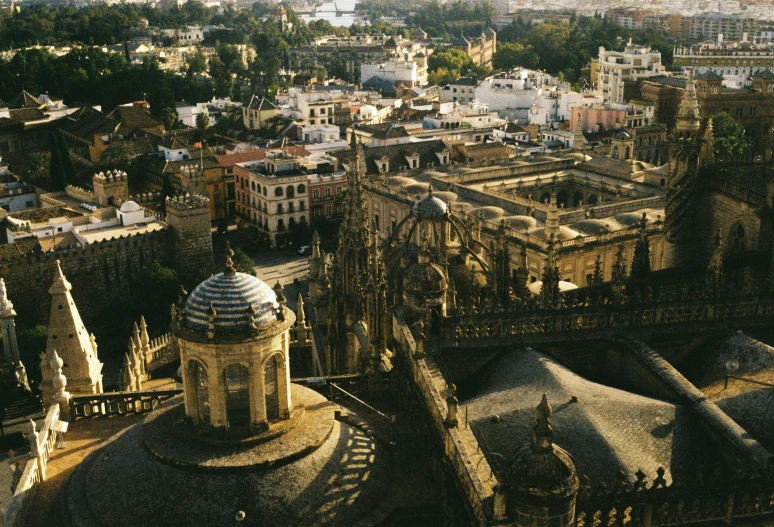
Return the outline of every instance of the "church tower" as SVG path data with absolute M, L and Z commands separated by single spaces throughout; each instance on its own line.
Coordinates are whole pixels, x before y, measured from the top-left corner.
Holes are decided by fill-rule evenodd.
M 665 215 L 665 231 L 668 241 L 676 245 L 679 251 L 692 241 L 693 219 L 697 197 L 699 180 L 699 172 L 703 162 L 702 138 L 700 132 L 701 123 L 693 73 L 689 68 L 686 89 L 680 104 L 677 122 L 670 141 L 670 155 L 671 159 L 667 184 L 667 199 Z
M 329 327 L 330 369 L 329 374 L 340 374 L 358 372 L 360 367 L 360 346 L 355 334 L 355 327 L 358 321 L 364 320 L 365 304 L 364 289 L 368 282 L 368 270 L 371 240 L 368 229 L 367 211 L 362 194 L 362 179 L 365 175 L 365 165 L 364 148 L 353 132 L 350 146 L 352 156 L 348 167 L 347 176 L 348 183 L 345 208 L 345 215 L 339 230 L 339 243 L 335 257 L 329 316 Z
M 56 352 L 63 362 L 63 372 L 67 379 L 69 391 L 73 394 L 95 394 L 102 393 L 102 364 L 98 359 L 96 342 L 93 335 L 88 334 L 70 292 L 72 287 L 65 277 L 57 259 L 54 281 L 49 290 L 51 297 L 51 306 L 48 330 L 48 337 L 45 356 L 41 357 L 41 369 L 43 377 L 41 385 L 44 403 L 49 404 L 56 392 L 53 382 L 53 373 L 49 365 Z

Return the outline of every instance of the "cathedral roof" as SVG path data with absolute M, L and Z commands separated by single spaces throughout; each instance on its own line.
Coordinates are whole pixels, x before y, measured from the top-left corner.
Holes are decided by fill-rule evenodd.
M 527 443 L 532 434 L 534 419 L 534 402 L 546 393 L 549 401 L 555 402 L 551 423 L 553 430 L 553 442 L 567 451 L 574 459 L 578 473 L 588 476 L 592 481 L 613 482 L 619 469 L 631 477 L 640 468 L 653 478 L 658 466 L 666 468 L 668 479 L 689 480 L 694 477 L 696 463 L 718 456 L 696 418 L 680 405 L 626 391 L 588 380 L 545 355 L 528 349 L 509 351 L 486 366 L 476 377 L 476 393 L 460 403 L 467 406 L 471 427 L 486 447 L 485 453 L 489 459 L 495 453 L 508 458 L 517 446 Z M 574 395 L 578 402 L 571 402 Z
M 188 327 L 205 331 L 209 329 L 209 316 L 211 308 L 215 310 L 215 330 L 230 332 L 238 332 L 250 329 L 247 311 L 251 306 L 255 311 L 254 320 L 256 327 L 276 320 L 276 311 L 279 306 L 275 292 L 264 282 L 253 276 L 238 272 L 231 274 L 225 272 L 211 277 L 197 286 L 187 299 L 185 310 L 185 320 Z

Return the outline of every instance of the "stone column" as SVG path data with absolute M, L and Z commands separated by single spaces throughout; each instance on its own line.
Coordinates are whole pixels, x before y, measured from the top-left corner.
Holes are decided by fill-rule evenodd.
M 7 293 L 4 280 L 0 277 L 0 328 L 2 329 L 3 347 L 5 363 L 10 366 L 16 365 L 20 362 L 18 346 L 15 328 L 15 319 L 16 313 L 11 302 L 7 297 Z

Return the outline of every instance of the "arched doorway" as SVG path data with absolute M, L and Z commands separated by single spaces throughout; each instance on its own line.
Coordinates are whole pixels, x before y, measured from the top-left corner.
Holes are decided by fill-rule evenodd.
M 583 200 L 583 195 L 580 191 L 576 191 L 573 195 L 573 207 L 577 207 L 582 205 Z
M 745 229 L 741 223 L 736 223 L 731 229 L 729 233 L 729 249 L 731 253 L 735 254 L 743 252 L 746 250 L 746 246 Z
M 236 428 L 249 427 L 250 421 L 249 378 L 249 371 L 246 366 L 239 364 L 231 364 L 226 369 L 224 373 L 224 383 L 226 395 L 226 418 L 230 428 Z
M 568 194 L 567 190 L 562 190 L 558 192 L 557 197 L 557 206 L 567 208 L 569 204 L 568 203 Z
M 279 405 L 278 368 L 276 355 L 268 359 L 264 366 L 264 387 L 266 411 L 266 417 L 267 421 L 273 421 L 279 419 Z
M 210 424 L 210 409 L 208 387 L 208 377 L 207 372 L 203 365 L 197 361 L 193 360 L 188 362 L 191 381 L 193 388 L 199 424 Z

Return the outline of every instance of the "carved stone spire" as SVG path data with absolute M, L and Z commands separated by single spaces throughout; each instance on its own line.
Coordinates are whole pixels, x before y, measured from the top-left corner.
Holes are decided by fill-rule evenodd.
M 533 427 L 532 446 L 536 452 L 543 451 L 551 451 L 553 446 L 553 431 L 549 419 L 552 413 L 552 408 L 548 402 L 546 394 L 543 394 L 541 401 L 536 409 L 537 418 L 536 423 Z
M 698 102 L 696 93 L 693 68 L 689 68 L 686 88 L 680 103 L 677 120 L 677 129 L 679 133 L 688 132 L 695 132 L 699 130 L 700 124 L 700 115 Z
M 647 278 L 651 271 L 650 254 L 650 245 L 647 233 L 647 214 L 643 212 L 639 227 L 639 237 L 635 246 L 630 276 L 635 280 L 643 280 Z
M 302 295 L 299 291 L 297 303 L 297 312 L 296 319 L 298 326 L 303 327 L 305 324 L 305 319 L 304 304 Z

